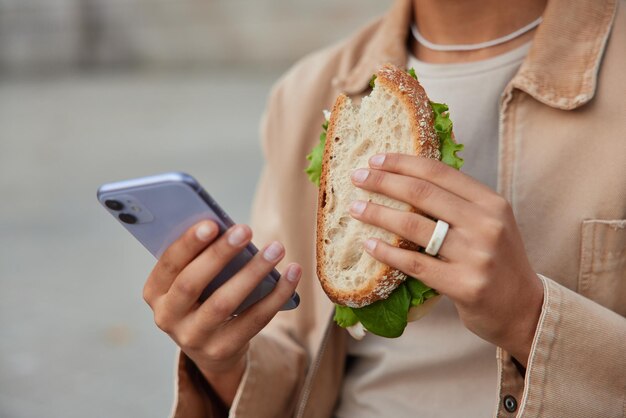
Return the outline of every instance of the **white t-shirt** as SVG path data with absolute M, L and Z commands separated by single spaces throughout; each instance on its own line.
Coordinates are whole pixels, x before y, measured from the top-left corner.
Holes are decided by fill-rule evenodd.
M 403 335 L 396 339 L 388 339 L 369 334 L 361 341 L 351 340 L 348 350 L 350 356 L 336 418 L 418 417 L 485 417 L 492 415 L 496 405 L 497 377 L 495 347 L 474 335 L 463 326 L 452 302 L 444 298 L 427 317 L 408 325 Z M 482 61 L 458 64 L 430 64 L 419 61 L 413 56 L 409 57 L 407 68 L 413 67 L 432 101 L 448 104 L 457 142 L 463 143 L 466 147 L 460 155 L 466 160 L 462 170 L 492 188 L 496 189 L 498 153 L 498 121 L 500 96 L 507 84 L 514 76 L 530 47 L 529 43 L 504 54 Z

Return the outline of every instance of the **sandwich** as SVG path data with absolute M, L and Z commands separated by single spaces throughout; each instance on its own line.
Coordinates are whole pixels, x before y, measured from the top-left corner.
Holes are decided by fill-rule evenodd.
M 412 69 L 407 72 L 388 64 L 379 69 L 370 82 L 371 93 L 362 99 L 360 106 L 353 104 L 350 98 L 343 94 L 339 95 L 330 113 L 325 111 L 325 121 L 319 143 L 307 157 L 310 163 L 306 171 L 311 181 L 319 186 L 316 246 L 317 274 L 324 291 L 336 305 L 334 320 L 339 326 L 347 328 L 352 336 L 359 339 L 365 335 L 365 330 L 380 336 L 394 338 L 402 334 L 408 322 L 423 317 L 441 296 L 419 280 L 378 261 L 365 252 L 362 244 L 368 238 L 375 237 L 397 247 L 418 251 L 424 250 L 400 236 L 352 218 L 348 212 L 349 205 L 356 199 L 373 202 L 400 210 L 417 211 L 406 203 L 357 188 L 350 182 L 350 173 L 356 168 L 367 167 L 370 156 L 379 153 L 402 153 L 437 159 L 457 169 L 463 164 L 463 160 L 455 154 L 464 147 L 454 142 L 448 107 L 444 104 L 431 102 Z

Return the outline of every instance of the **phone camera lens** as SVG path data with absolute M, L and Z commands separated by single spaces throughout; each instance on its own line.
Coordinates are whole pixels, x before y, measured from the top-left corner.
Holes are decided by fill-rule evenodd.
M 134 224 L 137 222 L 137 218 L 134 215 L 126 213 L 123 213 L 119 214 L 119 219 L 123 222 L 129 224 Z
M 120 202 L 116 200 L 107 200 L 106 199 L 105 204 L 108 208 L 112 210 L 119 211 L 123 209 L 124 207 L 124 205 Z

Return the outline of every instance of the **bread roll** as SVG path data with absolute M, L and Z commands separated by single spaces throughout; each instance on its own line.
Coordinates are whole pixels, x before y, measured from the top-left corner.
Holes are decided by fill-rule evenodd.
M 353 170 L 368 166 L 368 158 L 377 153 L 395 153 L 412 154 L 435 159 L 440 159 L 439 140 L 434 127 L 434 115 L 427 96 L 419 82 L 404 71 L 390 65 L 384 65 L 376 74 L 375 86 L 369 96 L 363 98 L 360 106 L 355 106 L 348 97 L 342 94 L 337 99 L 331 112 L 323 158 L 318 204 L 317 227 L 317 274 L 324 290 L 333 302 L 354 308 L 363 307 L 388 296 L 406 278 L 405 274 L 379 262 L 364 251 L 363 244 L 366 239 L 374 237 L 400 248 L 416 249 L 416 245 L 397 235 L 353 219 L 347 210 L 354 200 L 365 200 L 400 210 L 415 211 L 410 205 L 384 196 L 359 189 L 351 184 L 350 176 Z

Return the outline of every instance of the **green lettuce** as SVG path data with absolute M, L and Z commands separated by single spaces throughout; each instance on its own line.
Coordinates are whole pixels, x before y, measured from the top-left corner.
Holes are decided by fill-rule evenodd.
M 429 287 L 424 284 L 419 280 L 409 277 L 405 282 L 411 296 L 410 306 L 413 307 L 418 306 L 422 304 L 427 300 L 439 294 L 433 289 Z
M 372 90 L 375 86 L 375 81 L 377 77 L 377 76 L 375 73 L 370 80 L 369 85 L 371 89 L 372 87 Z
M 322 125 L 323 130 L 319 138 L 319 142 L 314 148 L 310 154 L 306 156 L 306 159 L 310 161 L 309 166 L 304 170 L 308 176 L 309 180 L 319 187 L 320 180 L 322 168 L 323 153 L 325 145 L 327 133 L 328 125 L 328 121 L 325 121 Z
M 418 279 L 408 276 L 386 299 L 380 300 L 361 308 L 352 308 L 345 306 L 335 305 L 334 321 L 340 326 L 345 328 L 355 325 L 358 321 L 370 332 L 377 335 L 390 338 L 399 337 L 403 332 L 407 324 L 408 311 L 412 307 L 419 306 L 429 299 L 438 295 L 437 291 L 427 286 Z M 449 117 L 448 106 L 440 103 L 430 102 L 435 115 L 435 121 L 434 126 L 440 141 L 441 161 L 454 168 L 461 169 L 464 160 L 455 154 L 463 149 L 463 145 L 455 143 L 452 138 L 452 122 Z M 319 187 L 321 174 L 323 153 L 328 125 L 328 120 L 322 126 L 323 130 L 318 144 L 306 158 L 311 162 L 305 171 L 311 181 Z M 412 67 L 407 73 L 412 77 L 418 79 Z M 370 81 L 370 87 L 374 87 L 376 76 L 374 75 Z
M 399 337 L 403 332 L 407 324 L 408 312 L 410 308 L 423 304 L 427 300 L 439 294 L 419 280 L 412 277 L 408 278 L 396 288 L 387 299 L 380 300 L 361 308 L 352 308 L 335 304 L 335 313 L 334 320 L 340 326 L 346 328 L 355 324 L 357 320 L 361 322 L 365 329 L 374 334 L 389 338 Z
M 339 305 L 335 305 L 335 311 L 334 320 L 340 327 L 346 328 L 355 325 L 359 320 L 352 309 L 350 307 Z
M 435 114 L 435 121 L 434 126 L 440 141 L 441 161 L 450 166 L 457 169 L 461 168 L 464 162 L 462 158 L 458 157 L 456 153 L 463 150 L 464 145 L 455 143 L 452 138 L 452 122 L 449 117 L 448 107 L 446 104 L 430 102 L 432 108 Z
M 392 292 L 388 298 L 377 301 L 369 305 L 359 308 L 351 308 L 355 315 L 362 324 L 365 329 L 377 335 L 389 338 L 395 338 L 400 336 L 403 332 L 407 324 L 407 317 L 412 298 L 406 285 L 403 283 Z

